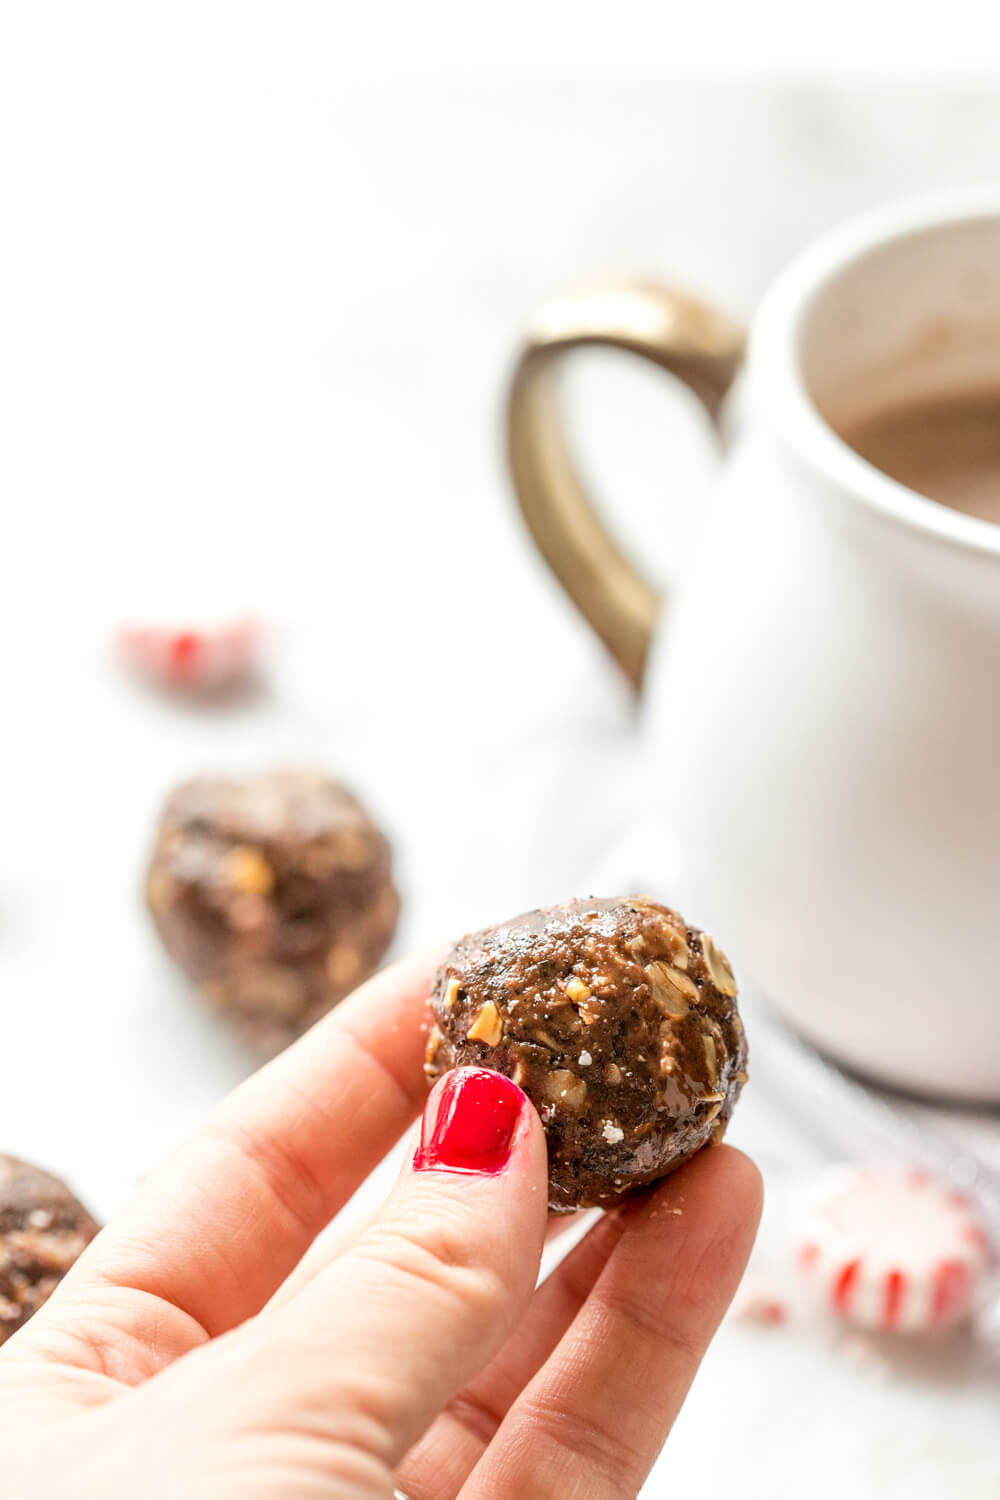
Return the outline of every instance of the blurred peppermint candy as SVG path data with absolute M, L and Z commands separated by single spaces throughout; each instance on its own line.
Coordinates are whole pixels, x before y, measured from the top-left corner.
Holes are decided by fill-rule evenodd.
M 973 1316 L 983 1303 L 996 1262 L 995 1253 L 974 1206 L 966 1196 L 919 1169 L 843 1165 L 831 1169 L 809 1192 L 798 1245 L 798 1266 L 822 1302 L 837 1316 L 859 1328 L 874 1331 L 920 1333 L 950 1327 Z
M 122 622 L 117 629 L 117 643 L 121 656 L 131 669 L 147 680 L 172 689 L 197 694 L 217 693 L 247 682 L 252 678 L 258 665 L 261 631 L 259 622 L 247 614 L 213 617 L 203 615 L 196 619 L 180 616 L 175 620 L 135 617 Z

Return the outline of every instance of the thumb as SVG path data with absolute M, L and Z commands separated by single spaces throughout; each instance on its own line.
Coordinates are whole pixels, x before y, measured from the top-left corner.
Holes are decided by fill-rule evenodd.
M 261 1414 L 273 1427 L 283 1411 L 297 1432 L 304 1422 L 330 1440 L 331 1450 L 358 1449 L 392 1469 L 447 1403 L 496 1354 L 529 1302 L 537 1280 L 547 1218 L 547 1160 L 541 1122 L 523 1092 L 506 1077 L 480 1068 L 462 1068 L 442 1078 L 426 1101 L 419 1148 L 381 1213 L 347 1251 L 313 1277 L 288 1304 L 258 1322 L 260 1374 L 243 1386 L 269 1405 Z

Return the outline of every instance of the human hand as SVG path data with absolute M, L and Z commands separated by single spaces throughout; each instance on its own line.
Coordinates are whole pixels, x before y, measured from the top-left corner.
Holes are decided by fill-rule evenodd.
M 341 1243 L 318 1235 L 424 1104 L 422 1023 L 430 985 L 429 965 L 413 962 L 384 971 L 226 1099 L 95 1240 L 44 1307 L 0 1352 L 0 1419 L 5 1500 L 229 1500 L 385 1500 L 397 1485 L 415 1500 L 535 1500 L 634 1497 L 653 1462 L 742 1271 L 759 1215 L 759 1178 L 747 1159 L 727 1147 L 707 1150 L 655 1191 L 599 1221 L 538 1290 L 535 1286 L 546 1229 L 546 1155 L 541 1123 L 519 1089 L 496 1076 L 468 1069 L 440 1081 L 426 1105 L 421 1147 L 374 1221 Z

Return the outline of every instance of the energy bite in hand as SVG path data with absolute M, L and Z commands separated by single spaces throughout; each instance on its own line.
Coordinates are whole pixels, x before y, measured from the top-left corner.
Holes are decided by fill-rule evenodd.
M 46 1300 L 99 1229 L 95 1221 L 62 1181 L 37 1167 L 9 1156 L 0 1155 L 0 1346 L 17 1330 Z
M 389 843 L 348 790 L 319 773 L 294 771 L 223 780 L 197 779 L 179 786 L 167 801 L 146 883 L 147 903 L 165 947 L 200 989 L 209 1005 L 227 1014 L 253 1045 L 268 1053 L 280 1049 L 375 971 L 395 931 L 399 904 L 391 876 Z
M 461 939 L 437 973 L 432 999 L 433 1020 L 425 1067 L 430 1082 L 455 1066 L 480 1065 L 504 1073 L 522 1087 L 539 1111 L 548 1141 L 550 1207 L 556 1211 L 617 1204 L 632 1191 L 667 1175 L 711 1140 L 720 1140 L 746 1077 L 747 1044 L 736 1005 L 736 985 L 727 958 L 708 935 L 686 925 L 680 915 L 647 898 L 577 900 L 524 915 Z

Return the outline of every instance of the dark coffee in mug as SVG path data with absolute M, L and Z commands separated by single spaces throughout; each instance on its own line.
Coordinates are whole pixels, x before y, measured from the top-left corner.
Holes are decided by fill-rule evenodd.
M 864 459 L 908 488 L 952 508 L 1000 525 L 1000 387 L 991 389 L 944 395 L 878 409 L 841 428 L 841 436 Z

